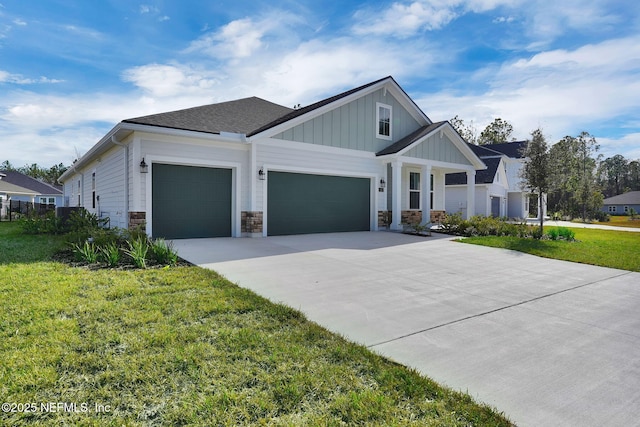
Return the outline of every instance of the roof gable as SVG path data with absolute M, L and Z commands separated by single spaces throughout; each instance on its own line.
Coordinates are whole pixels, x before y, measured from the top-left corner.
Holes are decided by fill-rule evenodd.
M 0 180 L 0 193 L 9 194 L 13 194 L 26 195 L 35 196 L 39 194 L 39 193 L 29 189 L 7 182 Z
M 2 175 L 4 175 L 0 181 L 12 184 L 24 188 L 37 194 L 50 195 L 62 195 L 62 191 L 59 189 L 51 185 L 38 180 L 34 178 L 16 171 L 6 171 L 2 170 Z
M 420 125 L 430 124 L 431 120 L 427 116 L 406 93 L 391 76 L 366 84 L 293 111 L 266 124 L 260 128 L 247 134 L 250 137 L 258 135 L 266 137 L 271 137 L 300 124 L 312 119 L 329 111 L 340 107 L 358 98 L 363 97 L 380 89 L 384 89 L 385 95 L 388 90 L 398 102 Z
M 237 100 L 202 106 L 169 112 L 134 118 L 124 120 L 123 122 L 176 129 L 217 134 L 224 132 L 244 134 L 249 134 L 280 117 L 288 115 L 295 110 L 255 97 L 250 97 Z

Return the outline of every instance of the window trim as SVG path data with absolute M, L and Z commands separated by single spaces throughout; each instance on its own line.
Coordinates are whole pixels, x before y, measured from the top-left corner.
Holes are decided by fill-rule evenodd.
M 92 208 L 95 209 L 96 207 L 96 173 L 94 170 L 92 173 L 92 184 L 91 182 L 92 190 Z
M 393 131 L 392 127 L 393 117 L 393 113 L 392 106 L 380 102 L 376 102 L 376 136 L 379 139 L 392 140 Z M 380 133 L 381 115 L 381 109 L 385 109 L 389 111 L 388 126 L 388 130 L 389 134 L 387 135 Z
M 617 207 L 614 205 L 609 205 L 608 208 L 608 212 L 615 213 L 617 212 Z

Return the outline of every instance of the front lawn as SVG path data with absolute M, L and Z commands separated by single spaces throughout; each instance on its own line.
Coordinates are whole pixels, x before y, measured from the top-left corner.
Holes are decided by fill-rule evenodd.
M 572 228 L 575 233 L 576 242 L 528 239 L 512 237 L 502 237 L 492 236 L 463 238 L 461 242 L 514 250 L 544 257 L 627 270 L 640 272 L 640 233 L 621 231 L 613 231 L 594 229 Z M 546 232 L 555 227 L 544 227 Z
M 636 217 L 635 219 L 632 219 L 631 216 L 611 215 L 609 221 L 603 222 L 593 222 L 593 224 L 605 225 L 623 227 L 636 228 L 640 228 L 640 217 Z
M 270 302 L 225 280 L 214 272 L 196 267 L 179 267 L 138 270 L 88 270 L 46 260 L 63 245 L 61 237 L 21 236 L 14 224 L 0 223 L 0 391 L 3 402 L 16 404 L 0 411 L 0 425 L 203 425 L 334 425 L 507 426 L 511 423 L 492 409 L 475 403 L 468 395 L 451 391 L 409 369 L 374 354 L 306 320 L 298 311 Z

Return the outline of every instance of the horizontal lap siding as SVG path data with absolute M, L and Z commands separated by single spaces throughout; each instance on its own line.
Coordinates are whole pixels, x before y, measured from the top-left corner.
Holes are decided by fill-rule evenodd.
M 241 165 L 241 174 L 240 178 L 241 186 L 241 210 L 248 210 L 250 202 L 249 173 L 249 147 L 238 144 L 238 149 L 221 146 L 216 146 L 214 142 L 192 143 L 188 140 L 184 139 L 160 140 L 151 140 L 146 138 L 141 140 L 141 151 L 146 157 L 153 156 L 171 159 L 169 162 L 159 161 L 159 163 L 192 164 L 205 163 L 203 166 L 210 167 L 219 167 L 214 165 L 206 164 L 212 162 L 236 163 Z M 142 206 L 146 206 L 145 182 L 142 182 L 143 195 Z
M 258 146 L 257 155 L 257 166 L 265 165 L 269 168 L 277 167 L 285 171 L 290 167 L 289 171 L 305 173 L 305 169 L 316 171 L 321 174 L 325 171 L 329 171 L 350 176 L 357 176 L 378 175 L 382 177 L 386 177 L 386 166 L 374 158 L 370 159 L 339 154 L 307 151 L 297 148 L 287 148 L 276 146 L 269 146 L 268 141 Z M 259 181 L 257 191 L 257 210 L 263 210 L 264 202 L 264 189 L 266 189 L 266 181 Z M 386 192 L 377 193 L 376 206 L 386 206 Z
M 103 159 L 96 168 L 96 194 L 100 197 L 99 204 L 101 212 L 109 216 L 111 227 L 127 228 L 128 217 L 125 208 L 124 192 L 125 178 L 124 152 L 122 147 L 117 147 L 100 157 Z M 91 171 L 90 169 L 86 179 L 88 181 L 89 203 L 91 203 Z

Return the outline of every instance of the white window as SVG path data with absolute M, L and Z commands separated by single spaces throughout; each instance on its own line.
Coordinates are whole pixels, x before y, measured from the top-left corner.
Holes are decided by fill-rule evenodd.
M 82 181 L 78 180 L 77 185 L 78 192 L 77 197 L 77 205 L 78 207 L 81 206 L 81 182 Z
M 615 214 L 616 210 L 616 206 L 610 206 L 612 205 L 608 206 L 608 211 L 610 212 L 614 212 Z
M 92 174 L 92 208 L 95 209 L 96 207 L 96 174 L 94 171 Z
M 47 204 L 47 199 L 44 197 L 40 197 L 39 200 L 40 200 L 39 203 L 42 204 Z
M 410 172 L 409 177 L 409 210 L 420 210 L 420 173 L 414 172 Z
M 380 103 L 376 103 L 377 110 L 376 121 L 377 125 L 376 134 L 377 138 L 391 140 L 392 138 L 392 130 L 391 126 L 392 122 L 392 107 L 388 105 Z
M 624 213 L 627 214 L 629 213 L 629 206 L 624 206 Z

